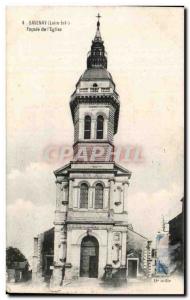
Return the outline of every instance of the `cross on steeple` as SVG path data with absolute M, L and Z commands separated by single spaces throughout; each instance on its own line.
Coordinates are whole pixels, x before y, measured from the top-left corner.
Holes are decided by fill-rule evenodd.
M 101 18 L 101 17 L 99 13 L 98 14 L 96 17 L 98 18 L 97 27 L 98 30 L 100 25 L 99 19 Z
M 101 17 L 99 13 L 98 14 L 96 17 L 98 18 L 98 22 Z

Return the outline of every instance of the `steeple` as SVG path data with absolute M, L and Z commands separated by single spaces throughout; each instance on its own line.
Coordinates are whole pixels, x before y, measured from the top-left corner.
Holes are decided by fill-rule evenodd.
M 95 68 L 107 68 L 107 56 L 105 50 L 104 43 L 101 36 L 100 29 L 100 22 L 99 20 L 101 16 L 98 13 L 97 17 L 98 19 L 97 23 L 97 27 L 95 37 L 93 41 L 92 40 L 91 51 L 89 51 L 87 59 L 87 67 L 88 69 Z
M 98 13 L 97 18 L 98 18 L 97 25 L 96 35 L 95 36 L 94 41 L 102 41 L 100 30 L 100 23 L 99 18 L 101 17 Z
M 94 148 L 98 147 L 102 147 L 104 154 L 109 153 L 113 153 L 114 145 L 113 146 L 114 135 L 116 134 L 118 126 L 119 110 L 120 106 L 119 97 L 115 89 L 115 84 L 110 73 L 107 71 L 107 59 L 103 41 L 100 32 L 100 15 L 98 14 L 97 28 L 95 36 L 92 42 L 91 48 L 87 60 L 87 68 L 80 77 L 76 85 L 76 88 L 71 97 L 70 105 L 74 126 L 74 143 L 73 147 L 74 153 L 74 160 L 79 161 L 82 159 L 77 155 L 85 147 L 88 157 Z M 104 157 L 100 156 L 98 161 L 103 161 Z M 108 159 L 113 162 L 113 155 Z

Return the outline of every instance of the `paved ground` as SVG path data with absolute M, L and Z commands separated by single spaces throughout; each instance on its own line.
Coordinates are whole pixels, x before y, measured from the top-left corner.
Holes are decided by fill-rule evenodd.
M 98 279 L 82 278 L 78 280 L 70 282 L 66 282 L 62 287 L 58 288 L 52 288 L 47 285 L 48 284 L 42 283 L 39 285 L 35 285 L 31 282 L 25 283 L 7 283 L 7 292 L 12 293 L 40 293 L 63 294 L 177 294 L 183 294 L 183 281 L 181 277 L 171 277 L 167 279 L 165 278 L 153 278 L 149 281 L 138 281 L 140 280 L 133 281 L 129 281 L 128 283 L 121 286 L 113 286 L 107 285 Z

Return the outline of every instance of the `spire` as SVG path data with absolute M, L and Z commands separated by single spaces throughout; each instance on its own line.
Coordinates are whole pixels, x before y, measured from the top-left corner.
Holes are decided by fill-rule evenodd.
M 100 23 L 99 19 L 102 17 L 98 14 L 96 17 L 98 18 L 96 32 L 94 40 L 92 41 L 91 50 L 88 54 L 87 63 L 87 67 L 88 69 L 93 68 L 107 68 L 107 59 L 103 41 L 101 37 L 100 30 Z
M 100 21 L 99 20 L 101 17 L 99 13 L 98 14 L 96 17 L 98 18 L 97 24 L 97 28 L 95 36 L 94 41 L 101 41 L 102 40 L 100 30 Z

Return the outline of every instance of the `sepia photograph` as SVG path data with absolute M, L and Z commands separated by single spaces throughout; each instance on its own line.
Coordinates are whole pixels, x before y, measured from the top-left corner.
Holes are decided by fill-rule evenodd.
M 185 228 L 184 211 L 185 204 L 184 185 L 184 55 L 185 10 L 183 6 L 51 6 L 6 6 L 6 131 L 7 155 L 6 194 L 6 293 L 11 294 L 128 295 L 184 295 Z

